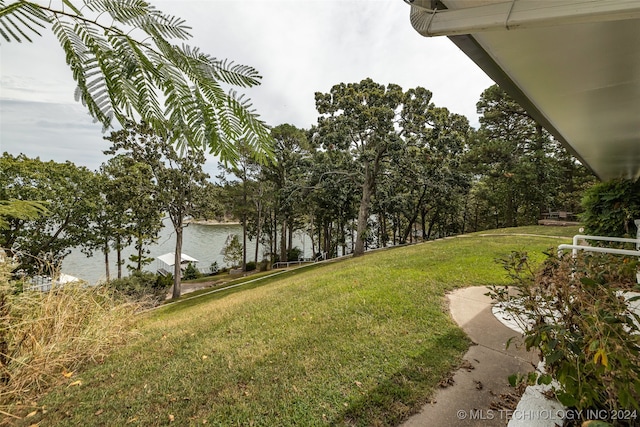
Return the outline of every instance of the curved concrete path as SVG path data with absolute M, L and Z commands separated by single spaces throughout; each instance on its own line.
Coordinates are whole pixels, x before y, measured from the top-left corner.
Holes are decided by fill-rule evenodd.
M 478 426 L 487 427 L 507 425 L 510 412 L 491 404 L 500 401 L 500 396 L 515 391 L 508 385 L 508 375 L 532 371 L 539 361 L 537 355 L 511 344 L 507 350 L 506 345 L 508 338 L 520 335 L 502 323 L 492 313 L 490 297 L 484 295 L 488 289 L 484 287 L 471 287 L 457 290 L 448 295 L 451 314 L 453 318 L 467 334 L 474 343 L 464 357 L 465 361 L 462 366 L 453 376 L 453 384 L 437 391 L 431 403 L 426 404 L 420 411 L 401 425 L 405 427 L 442 426 Z

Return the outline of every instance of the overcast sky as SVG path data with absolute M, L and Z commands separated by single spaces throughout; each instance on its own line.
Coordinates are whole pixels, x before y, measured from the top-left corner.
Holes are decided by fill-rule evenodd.
M 152 4 L 165 13 L 184 18 L 192 28 L 193 38 L 188 43 L 213 56 L 256 68 L 263 78 L 260 86 L 243 90 L 265 122 L 272 127 L 286 122 L 305 129 L 316 123 L 315 91 L 328 92 L 334 84 L 358 82 L 368 77 L 381 84 L 396 83 L 404 89 L 421 86 L 432 91 L 434 104 L 468 117 L 474 127 L 479 126 L 475 106 L 482 92 L 493 82 L 447 38 L 424 38 L 414 31 L 409 21 L 409 6 L 400 0 L 151 0 Z M 110 145 L 104 140 L 101 125 L 94 124 L 82 105 L 73 99 L 75 85 L 61 49 L 51 32 L 31 43 L 6 43 L 3 39 L 0 50 L 0 151 L 62 162 L 68 160 L 95 170 L 108 158 L 101 152 Z M 217 170 L 212 162 L 206 168 L 213 176 Z

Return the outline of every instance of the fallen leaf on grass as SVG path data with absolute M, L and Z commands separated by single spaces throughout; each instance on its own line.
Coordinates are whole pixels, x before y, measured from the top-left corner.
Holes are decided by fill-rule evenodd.
M 175 420 L 175 419 L 174 415 L 170 414 L 169 415 L 169 420 L 170 422 L 174 422 Z
M 70 372 L 65 369 L 64 369 L 62 373 L 62 375 L 66 378 L 71 378 L 69 377 L 73 376 L 74 372 Z
M 81 380 L 77 380 L 73 382 L 68 385 L 68 387 L 74 386 L 78 386 L 82 385 L 82 381 Z
M 96 416 L 97 416 L 103 413 L 105 411 L 102 409 L 100 409 L 93 414 Z
M 28 414 L 27 414 L 25 418 L 29 418 L 34 416 L 36 415 L 38 411 L 36 410 L 34 411 L 33 411 Z
M 362 387 L 362 383 L 360 381 L 356 381 L 354 382 L 356 386 L 360 388 Z

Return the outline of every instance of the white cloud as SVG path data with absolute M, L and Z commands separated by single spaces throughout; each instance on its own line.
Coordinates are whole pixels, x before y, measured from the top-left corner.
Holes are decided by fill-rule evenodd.
M 86 166 L 95 171 L 106 158 L 101 152 L 109 146 L 107 141 L 103 141 L 102 126 L 93 121 L 81 104 L 73 104 L 9 100 L 3 99 L 0 105 L 0 112 L 2 123 L 0 130 L 0 151 L 16 155 L 22 153 L 30 157 L 39 157 L 44 161 L 53 160 L 59 162 L 69 160 L 79 165 Z
M 261 86 L 241 90 L 251 99 L 256 110 L 269 125 L 288 123 L 307 128 L 316 122 L 315 91 L 328 92 L 333 84 L 355 82 L 370 77 L 381 84 L 396 83 L 405 89 L 422 86 L 432 91 L 435 104 L 468 117 L 472 124 L 477 124 L 475 105 L 482 90 L 493 83 L 447 38 L 425 39 L 411 28 L 408 6 L 400 0 L 160 0 L 152 1 L 161 11 L 184 18 L 192 28 L 193 39 L 187 42 L 216 57 L 255 67 L 263 77 Z M 100 126 L 92 123 L 81 104 L 73 102 L 75 86 L 64 60 L 64 56 L 53 35 L 49 34 L 33 44 L 4 43 L 2 48 L 0 84 L 0 151 L 6 151 L 60 161 L 66 160 L 95 169 L 105 158 L 101 151 L 106 148 Z

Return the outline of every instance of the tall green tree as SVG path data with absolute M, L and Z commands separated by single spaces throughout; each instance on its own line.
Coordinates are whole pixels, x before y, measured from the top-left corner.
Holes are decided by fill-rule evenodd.
M 190 28 L 183 19 L 163 13 L 144 0 L 99 0 L 87 1 L 65 0 L 40 4 L 21 0 L 9 2 L 2 0 L 0 4 L 0 37 L 9 42 L 30 41 L 46 30 L 51 30 L 57 38 L 66 56 L 66 61 L 77 84 L 76 96 L 87 108 L 90 114 L 106 128 L 111 126 L 114 119 L 123 126 L 136 117 L 149 124 L 156 134 L 168 142 L 207 150 L 225 160 L 233 161 L 239 156 L 235 142 L 241 137 L 254 150 L 259 158 L 269 157 L 270 141 L 268 129 L 253 110 L 250 102 L 242 95 L 238 95 L 234 88 L 248 88 L 259 84 L 261 77 L 254 68 L 215 58 L 183 43 L 191 38 Z
M 383 85 L 376 83 L 371 79 L 366 79 L 358 83 L 345 84 L 341 83 L 333 86 L 329 93 L 315 93 L 316 107 L 319 113 L 317 131 L 326 147 L 336 147 L 350 151 L 362 166 L 362 178 L 361 197 L 357 225 L 357 233 L 353 256 L 359 256 L 364 254 L 371 203 L 377 179 L 390 146 L 399 140 L 394 126 L 398 110 L 402 102 L 403 94 L 401 87 L 395 84 Z
M 0 229 L 0 246 L 9 250 L 9 255 L 22 254 L 20 268 L 30 272 L 43 272 L 49 274 L 59 268 L 64 257 L 70 253 L 71 248 L 84 245 L 87 238 L 86 231 L 90 225 L 91 212 L 95 209 L 99 195 L 95 173 L 83 167 L 79 167 L 70 162 L 62 163 L 46 162 L 21 155 L 13 156 L 5 152 L 0 159 L 0 200 L 11 201 L 4 206 L 31 206 L 30 211 L 23 214 L 6 216 L 4 220 L 7 225 Z M 42 207 L 46 207 L 46 215 L 40 215 L 43 211 Z M 33 201 L 41 202 L 34 205 Z
M 228 200 L 232 207 L 234 215 L 239 218 L 242 226 L 242 253 L 240 266 L 243 271 L 246 270 L 248 239 L 248 224 L 249 218 L 254 212 L 255 203 L 253 201 L 255 198 L 254 190 L 257 186 L 257 181 L 260 170 L 259 164 L 254 161 L 250 149 L 240 140 L 238 144 L 240 155 L 237 161 L 231 165 L 220 164 L 219 167 L 222 172 L 217 178 L 222 182 L 226 189 Z
M 121 256 L 123 249 L 133 243 L 137 252 L 129 257 L 134 266 L 127 266 L 134 271 L 139 271 L 152 260 L 146 256 L 149 252 L 148 245 L 156 241 L 159 232 L 162 227 L 162 209 L 154 195 L 156 191 L 150 166 L 136 161 L 132 157 L 120 154 L 111 158 L 100 167 L 102 182 L 100 189 L 102 196 L 102 205 L 95 210 L 92 228 L 95 243 L 83 251 L 89 255 L 96 249 L 101 250 L 104 256 L 107 280 L 110 280 L 109 265 L 109 253 L 111 248 L 115 249 L 117 257 L 117 277 L 121 278 L 124 261 Z
M 180 152 L 176 151 L 172 145 L 154 132 L 152 128 L 145 123 L 131 124 L 124 129 L 113 133 L 106 139 L 112 142 L 112 147 L 104 153 L 112 155 L 122 152 L 137 162 L 148 165 L 152 174 L 154 184 L 152 196 L 158 204 L 159 208 L 169 216 L 176 236 L 175 245 L 173 298 L 178 298 L 181 293 L 181 261 L 184 221 L 187 216 L 199 216 L 203 211 L 203 205 L 199 203 L 200 190 L 206 186 L 208 175 L 201 170 L 206 160 L 201 150 L 186 147 Z
M 393 187 L 398 205 L 395 209 L 399 210 L 404 219 L 400 242 L 406 242 L 409 238 L 412 230 L 416 230 L 418 218 L 423 239 L 428 239 L 435 224 L 442 225 L 443 234 L 459 231 L 450 220 L 453 213 L 461 211 L 462 207 L 454 203 L 458 194 L 468 189 L 470 176 L 460 169 L 462 155 L 467 145 L 470 132 L 470 127 L 466 117 L 451 113 L 445 108 L 437 107 L 431 103 L 431 92 L 419 87 L 406 91 L 399 125 L 400 133 L 405 143 L 393 153 L 390 167 Z M 404 194 L 403 198 L 397 197 Z
M 311 233 L 314 246 L 314 252 L 331 257 L 338 256 L 340 247 L 342 255 L 353 251 L 353 223 L 357 217 L 359 200 L 358 196 L 361 184 L 358 165 L 350 154 L 344 151 L 335 149 L 314 150 L 311 157 L 310 174 L 306 181 L 310 191 L 305 198 L 314 232 Z M 348 241 L 352 242 L 351 246 L 346 245 Z M 317 237 L 313 238 L 314 233 Z
M 99 196 L 95 207 L 91 213 L 91 225 L 86 231 L 87 241 L 83 246 L 81 250 L 87 257 L 92 257 L 96 251 L 102 252 L 105 266 L 105 277 L 107 282 L 111 280 L 111 276 L 109 256 L 112 244 L 118 249 L 118 260 L 120 253 L 120 247 L 115 243 L 121 241 L 121 234 L 125 227 L 123 223 L 124 219 L 117 207 L 110 203 L 107 199 L 107 195 L 111 184 L 105 174 L 101 172 L 99 172 L 95 190 L 99 192 Z M 118 263 L 118 278 L 120 278 L 120 263 Z
M 472 164 L 472 170 L 483 182 L 484 191 L 480 193 L 486 196 L 487 208 L 495 217 L 497 226 L 513 226 L 535 223 L 543 211 L 551 209 L 560 210 L 568 210 L 566 205 L 577 207 L 579 203 L 579 196 L 573 203 L 566 197 L 568 192 L 583 185 L 578 183 L 587 173 L 578 171 L 584 169 L 574 160 L 567 160 L 568 155 L 558 142 L 547 132 L 514 100 L 495 84 L 484 91 L 477 105 L 481 126 L 467 157 Z M 560 193 L 564 193 L 564 200 L 559 197 Z
M 305 131 L 289 124 L 282 124 L 272 128 L 271 135 L 274 141 L 274 160 L 262 166 L 262 172 L 264 179 L 273 184 L 275 190 L 273 203 L 276 217 L 275 221 L 280 225 L 272 231 L 280 237 L 279 252 L 279 260 L 288 261 L 287 253 L 292 250 L 292 236 L 294 231 L 302 225 L 296 219 L 302 216 L 304 197 L 308 192 L 305 186 L 305 178 L 309 165 L 309 152 L 307 139 Z
M 232 268 L 237 267 L 242 261 L 244 249 L 238 238 L 238 236 L 234 234 L 226 243 L 222 250 L 224 262 L 228 264 Z

